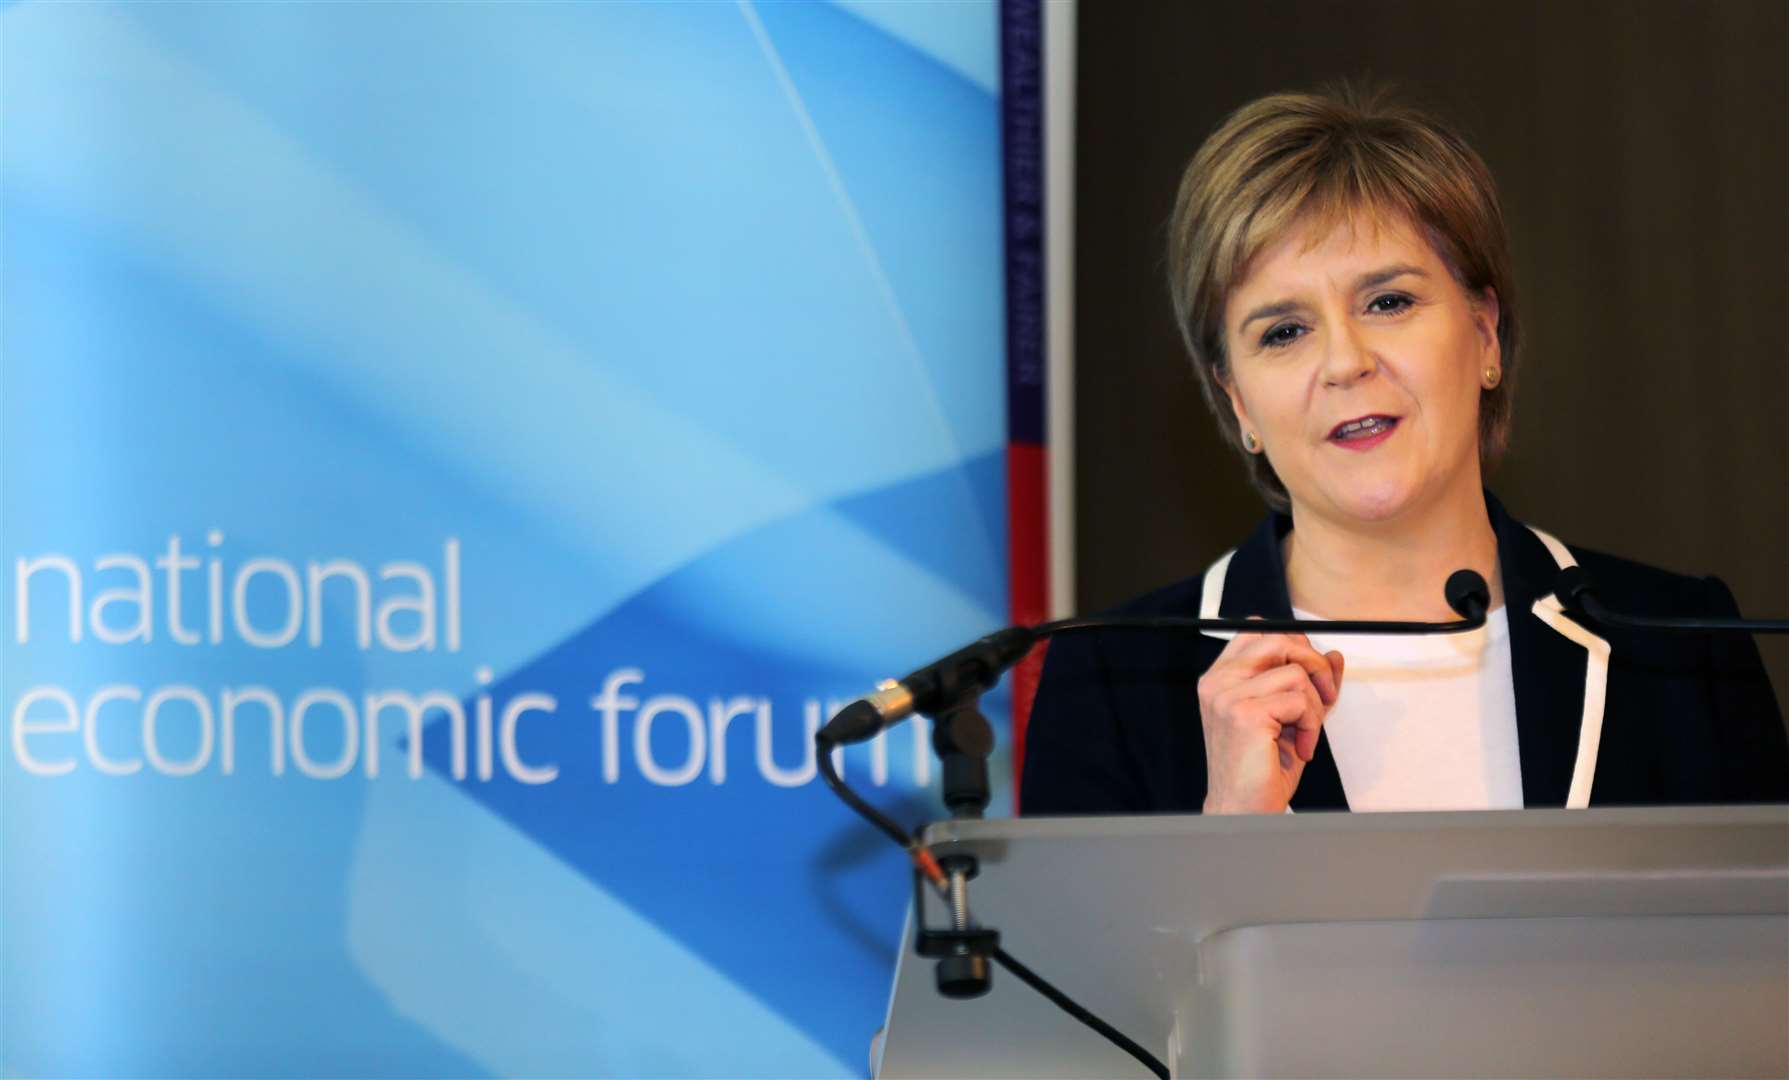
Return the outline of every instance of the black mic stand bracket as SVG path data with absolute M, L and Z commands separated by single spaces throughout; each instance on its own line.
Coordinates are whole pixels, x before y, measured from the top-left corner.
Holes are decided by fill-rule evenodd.
M 979 997 L 991 989 L 990 959 L 1000 948 L 1000 936 L 998 930 L 974 925 L 970 916 L 966 882 L 977 874 L 978 867 L 973 855 L 945 855 L 937 861 L 947 877 L 950 923 L 948 927 L 935 927 L 927 923 L 924 877 L 918 868 L 913 869 L 914 913 L 916 930 L 915 953 L 936 961 L 937 987 L 941 995 L 955 999 Z
M 913 871 L 916 937 L 915 948 L 919 955 L 937 960 L 936 975 L 940 994 L 959 999 L 981 996 L 991 989 L 990 959 L 999 949 L 999 932 L 973 924 L 968 901 L 968 882 L 980 871 L 975 857 L 967 854 L 947 854 L 936 860 L 944 875 L 950 922 L 947 929 L 927 924 L 923 874 L 917 865 Z M 972 691 L 931 717 L 933 747 L 941 762 L 943 802 L 955 818 L 982 818 L 991 798 L 988 762 L 994 743 L 992 726 L 979 708 L 979 693 Z

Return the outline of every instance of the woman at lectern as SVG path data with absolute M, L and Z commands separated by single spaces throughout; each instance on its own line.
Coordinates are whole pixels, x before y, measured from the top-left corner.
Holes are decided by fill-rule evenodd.
M 1429 117 L 1349 93 L 1272 95 L 1239 109 L 1210 136 L 1185 171 L 1172 217 L 1168 262 L 1175 313 L 1206 401 L 1273 512 L 1254 533 L 1198 576 L 1129 603 L 1125 615 L 1451 621 L 1442 583 L 1461 567 L 1478 571 L 1491 588 L 1487 626 L 1471 633 L 1406 636 L 1083 634 L 1054 640 L 1030 720 L 1021 793 L 1026 814 L 1503 808 L 1789 800 L 1789 752 L 1781 717 L 1756 648 L 1747 635 L 1643 634 L 1588 628 L 1565 615 L 1552 587 L 1562 569 L 1579 564 L 1612 604 L 1657 615 L 1736 616 L 1734 598 L 1718 579 L 1686 577 L 1570 546 L 1510 516 L 1481 479 L 1506 442 L 1518 356 L 1516 295 L 1499 199 L 1486 165 L 1459 137 Z

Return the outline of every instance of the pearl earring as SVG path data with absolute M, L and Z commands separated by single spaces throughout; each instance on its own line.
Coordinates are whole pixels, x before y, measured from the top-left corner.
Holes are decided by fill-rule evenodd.
M 1260 445 L 1256 435 L 1251 431 L 1245 430 L 1243 434 L 1243 442 L 1246 450 L 1251 454 L 1259 451 Z
M 1484 371 L 1484 384 L 1487 389 L 1493 389 L 1499 384 L 1501 376 L 1499 368 L 1492 366 L 1488 366 Z

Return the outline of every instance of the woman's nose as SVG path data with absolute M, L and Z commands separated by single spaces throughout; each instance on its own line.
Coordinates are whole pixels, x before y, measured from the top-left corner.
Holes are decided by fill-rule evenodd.
M 1337 329 L 1328 336 L 1328 348 L 1324 351 L 1322 374 L 1324 386 L 1346 387 L 1376 373 L 1377 361 L 1369 344 L 1349 319 L 1330 323 Z

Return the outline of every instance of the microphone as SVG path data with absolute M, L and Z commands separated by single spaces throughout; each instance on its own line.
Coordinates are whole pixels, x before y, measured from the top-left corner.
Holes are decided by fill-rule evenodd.
M 1612 610 L 1602 603 L 1594 585 L 1581 566 L 1572 566 L 1562 570 L 1555 580 L 1554 593 L 1567 613 L 1582 620 L 1586 619 L 1610 628 L 1663 632 L 1728 632 L 1777 634 L 1789 632 L 1789 620 L 1715 617 L 1674 617 L 1635 615 Z
M 1576 614 L 1589 614 L 1585 606 L 1587 601 L 1594 602 L 1590 594 L 1592 589 L 1588 576 L 1579 565 L 1564 568 L 1555 579 L 1554 594 L 1568 612 Z
M 864 741 L 914 713 L 934 713 L 961 699 L 967 693 L 991 688 L 1006 670 L 1023 658 L 1033 645 L 1048 633 L 1046 624 L 1037 628 L 1017 626 L 994 632 L 947 656 L 915 670 L 902 679 L 883 681 L 874 693 L 847 704 L 816 735 L 816 740 L 832 747 Z
M 1467 620 L 1475 620 L 1482 624 L 1490 605 L 1490 593 L 1488 585 L 1481 575 L 1470 569 L 1460 569 L 1451 574 L 1444 585 L 1444 595 L 1449 606 Z
M 1099 616 L 1064 619 L 1030 627 L 1016 626 L 995 632 L 902 678 L 880 683 L 875 692 L 846 705 L 816 733 L 815 740 L 827 748 L 864 741 L 914 713 L 933 714 L 961 700 L 965 694 L 990 688 L 1039 641 L 1061 633 L 1111 630 L 1193 632 L 1396 634 L 1460 633 L 1483 627 L 1491 595 L 1484 578 L 1472 569 L 1460 569 L 1448 577 L 1443 592 L 1449 607 L 1463 617 L 1457 622 L 1378 621 L 1374 620 L 1218 619 L 1167 616 L 1147 617 Z

